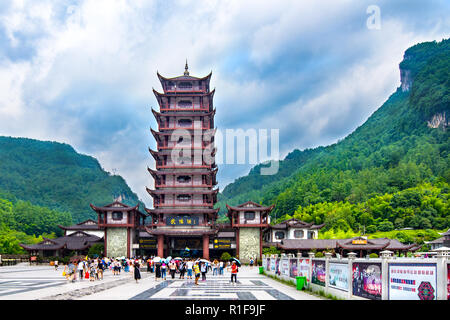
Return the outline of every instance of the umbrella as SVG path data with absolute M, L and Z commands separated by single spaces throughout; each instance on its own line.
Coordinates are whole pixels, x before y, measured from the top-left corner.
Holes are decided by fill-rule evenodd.
M 241 266 L 241 262 L 236 258 L 231 258 L 230 261 L 235 261 L 238 266 L 240 267 Z
M 161 262 L 161 258 L 158 256 L 153 258 L 153 262 Z
M 170 257 L 169 255 L 166 259 L 166 262 L 170 262 L 172 259 L 171 255 Z
M 205 259 L 198 259 L 197 261 L 208 263 L 212 263 L 211 262 Z
M 172 260 L 184 260 L 180 257 L 176 257 Z

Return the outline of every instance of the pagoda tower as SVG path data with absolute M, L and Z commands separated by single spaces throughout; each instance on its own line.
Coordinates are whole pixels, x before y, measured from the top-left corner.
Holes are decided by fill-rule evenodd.
M 157 239 L 157 255 L 161 257 L 174 256 L 182 256 L 188 253 L 209 259 L 210 242 L 217 233 L 216 220 L 219 209 L 214 209 L 217 199 L 218 189 L 214 189 L 217 183 L 216 179 L 217 167 L 215 163 L 214 132 L 214 118 L 215 110 L 213 106 L 214 90 L 210 91 L 210 83 L 211 73 L 203 78 L 194 77 L 189 75 L 188 65 L 186 60 L 185 71 L 182 76 L 167 78 L 157 74 L 163 89 L 163 93 L 153 90 L 159 105 L 159 112 L 152 109 L 158 125 L 158 131 L 150 129 L 157 143 L 157 150 L 148 149 L 156 162 L 156 170 L 148 169 L 155 182 L 154 189 L 146 189 L 153 199 L 153 209 L 145 209 L 152 216 L 152 223 L 146 226 L 146 231 Z

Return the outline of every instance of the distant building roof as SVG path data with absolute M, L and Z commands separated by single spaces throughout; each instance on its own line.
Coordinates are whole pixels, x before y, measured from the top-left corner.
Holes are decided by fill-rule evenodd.
M 97 221 L 91 220 L 93 219 L 89 219 L 74 225 L 68 226 L 66 226 L 58 225 L 58 227 L 64 230 L 100 230 L 100 228 L 98 226 Z
M 366 239 L 359 237 L 347 239 L 285 239 L 280 242 L 275 242 L 271 243 L 267 242 L 262 246 L 266 247 L 275 246 L 281 249 L 288 250 L 311 250 L 316 249 L 320 250 L 327 249 L 336 249 L 340 248 L 348 250 L 417 250 L 417 244 L 403 244 L 399 241 L 395 239 L 382 238 L 376 239 Z M 364 240 L 362 241 L 353 241 L 355 240 Z
M 286 230 L 289 228 L 301 228 L 314 229 L 318 229 L 322 228 L 325 224 L 316 225 L 299 220 L 299 219 L 292 218 L 290 219 L 282 222 L 275 225 L 272 225 L 271 228 L 274 229 Z
M 276 205 L 272 205 L 267 207 L 259 204 L 252 201 L 248 201 L 246 202 L 236 206 L 229 206 L 227 203 L 226 206 L 229 211 L 244 211 L 248 210 L 255 211 L 267 211 L 272 210 L 275 206 Z
M 279 248 L 289 250 L 302 250 L 323 249 L 332 249 L 336 248 L 337 240 L 333 239 L 285 239 L 279 244 Z
M 102 238 L 92 235 L 86 233 L 82 231 L 78 231 L 66 236 L 61 237 L 54 239 L 50 239 L 44 238 L 44 241 L 37 244 L 28 245 L 20 244 L 24 249 L 29 250 L 58 250 L 64 248 L 68 250 L 83 250 L 88 248 L 94 243 L 99 242 Z
M 148 215 L 139 211 L 139 203 L 135 206 L 132 207 L 118 201 L 114 201 L 114 202 L 109 204 L 102 207 L 97 207 L 92 204 L 90 204 L 90 206 L 93 210 L 97 212 L 100 211 L 120 211 L 124 212 L 131 211 L 135 211 L 141 215 L 146 216 Z

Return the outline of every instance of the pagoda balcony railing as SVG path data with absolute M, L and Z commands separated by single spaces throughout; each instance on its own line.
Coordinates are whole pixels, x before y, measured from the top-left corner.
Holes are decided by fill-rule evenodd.
M 188 183 L 183 185 L 177 184 L 169 184 L 165 183 L 167 184 L 155 184 L 155 187 L 164 188 L 164 187 L 177 188 L 186 188 L 197 187 L 202 188 L 200 187 L 207 188 L 213 187 L 213 184 L 198 184 Z
M 205 93 L 206 91 L 206 86 L 200 86 L 184 87 L 180 88 L 178 87 L 170 86 L 169 88 L 168 86 L 165 92 L 168 93 L 182 92 L 184 93 L 188 92 L 201 93 Z
M 163 105 L 165 106 L 160 106 L 160 111 L 209 111 L 210 109 L 209 105 L 205 106 L 197 105 L 195 105 L 191 107 L 185 107 L 173 105 Z
M 210 144 L 211 143 L 199 145 L 185 145 L 173 143 L 168 142 L 170 143 L 164 144 L 158 144 L 158 149 L 175 149 L 194 150 L 203 150 L 209 147 L 211 147 Z
M 154 206 L 157 207 L 200 207 L 211 207 L 215 205 L 211 202 L 212 203 L 186 203 L 182 204 L 176 203 L 161 203 L 159 204 L 155 203 Z
M 157 169 L 164 169 L 166 168 L 170 169 L 183 168 L 208 168 L 210 169 L 216 166 L 213 165 L 199 164 L 194 164 L 176 165 L 171 164 L 169 165 L 161 164 L 157 163 L 156 166 Z
M 175 130 L 179 129 L 194 130 L 209 130 L 212 128 L 208 125 L 207 125 L 199 127 L 195 127 L 194 125 L 190 126 L 159 126 L 158 129 L 159 131 L 164 130 Z

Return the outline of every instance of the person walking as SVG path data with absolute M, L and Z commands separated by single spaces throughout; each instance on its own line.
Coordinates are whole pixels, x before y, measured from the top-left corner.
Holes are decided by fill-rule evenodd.
M 186 265 L 184 261 L 181 261 L 179 265 L 180 277 L 178 278 L 183 279 L 184 279 L 184 275 L 186 271 Z
M 97 271 L 98 273 L 97 275 L 99 280 L 103 280 L 103 271 L 105 268 L 104 261 L 102 260 L 98 263 L 98 267 Z
M 193 266 L 193 268 L 195 275 L 195 285 L 198 285 L 198 281 L 200 277 L 200 272 L 199 263 L 197 260 Z
M 217 277 L 218 273 L 218 269 L 219 267 L 217 259 L 216 258 L 213 262 L 212 267 L 213 272 L 213 276 L 216 275 Z
M 202 277 L 202 281 L 206 281 L 206 274 L 208 269 L 206 268 L 208 268 L 206 263 L 201 263 L 200 269 L 201 271 Z
M 155 270 L 155 281 L 157 281 L 159 277 L 160 279 L 161 277 L 161 264 L 160 262 L 156 262 L 155 264 L 154 262 Z
M 81 259 L 78 264 L 77 269 L 79 274 L 80 280 L 78 281 L 82 281 L 84 274 L 84 263 Z
M 165 262 L 166 261 L 162 262 L 161 267 L 161 276 L 165 281 L 166 279 L 167 266 Z
M 138 280 L 141 279 L 140 268 L 140 264 L 138 260 L 137 259 L 134 263 L 134 278 L 136 281 L 137 284 L 138 282 Z
M 188 279 L 192 279 L 193 268 L 193 264 L 194 264 L 192 260 L 190 259 L 186 262 L 186 266 L 187 274 Z
M 56 260 L 54 261 L 55 271 L 59 270 L 58 269 L 58 260 Z
M 249 261 L 250 265 L 250 269 L 254 269 L 253 268 L 254 261 L 253 258 L 250 258 L 250 263 Z
M 95 267 L 95 266 L 93 259 L 90 263 L 89 268 L 89 277 L 90 281 L 95 281 L 96 268 Z
M 219 271 L 220 275 L 223 275 L 224 263 L 223 261 L 220 261 L 219 266 Z
M 75 268 L 76 268 L 72 261 L 70 261 L 67 267 L 68 271 L 67 269 L 66 275 L 68 275 L 67 279 L 72 282 L 75 282 Z
M 233 279 L 234 279 L 234 283 L 235 285 L 237 281 L 237 277 L 238 267 L 235 261 L 233 261 L 231 268 L 231 283 L 233 283 Z
M 153 272 L 152 267 L 152 261 L 153 263 L 152 259 L 148 258 L 147 261 L 147 272 Z
M 176 266 L 176 264 L 173 259 L 169 264 L 169 269 L 172 279 L 176 278 L 175 277 L 175 274 L 177 269 Z

